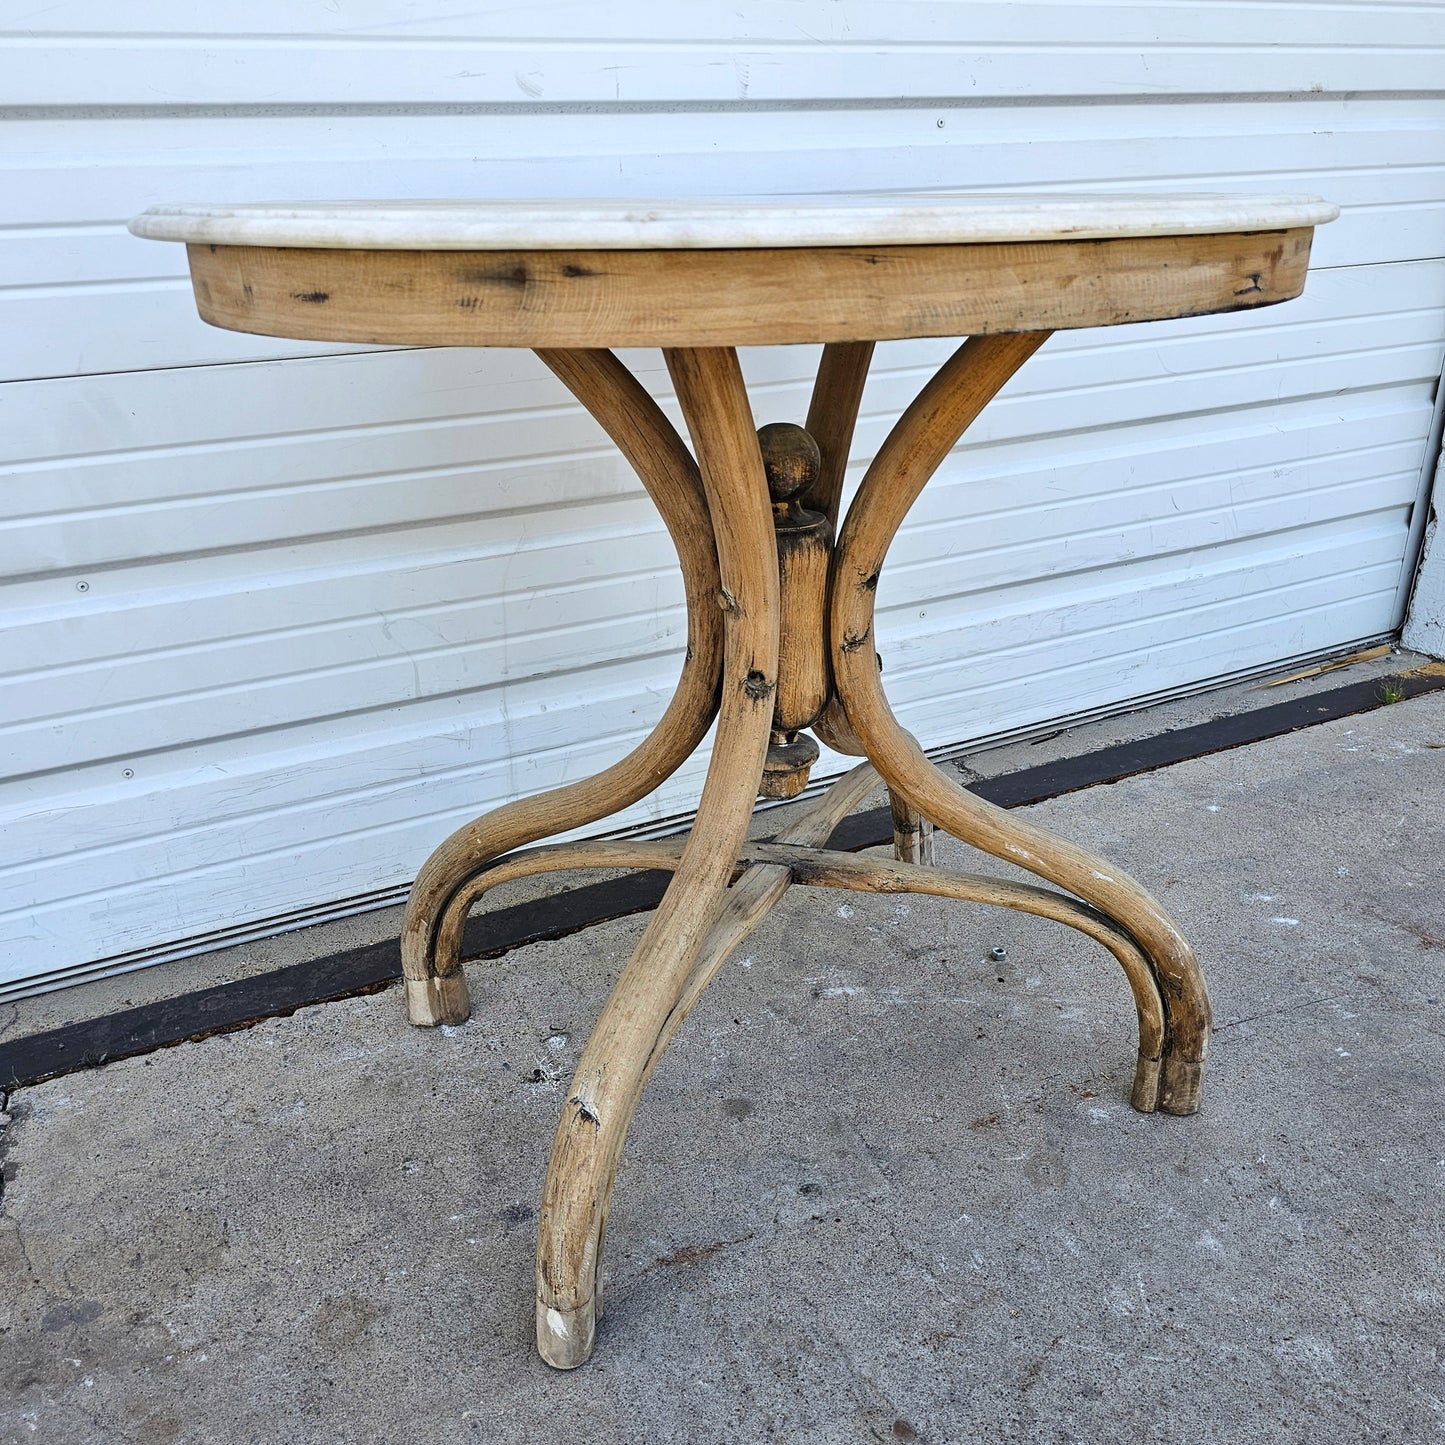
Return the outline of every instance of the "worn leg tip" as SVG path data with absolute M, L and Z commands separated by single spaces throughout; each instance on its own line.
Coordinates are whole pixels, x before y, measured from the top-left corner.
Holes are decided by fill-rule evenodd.
M 596 1296 L 574 1309 L 560 1308 L 549 1300 L 539 1296 L 536 1308 L 536 1336 L 538 1352 L 546 1364 L 558 1370 L 574 1369 L 587 1361 L 593 1351 L 596 1326 Z
M 1155 1058 L 1150 1058 L 1141 1053 L 1137 1058 L 1136 1073 L 1130 1100 L 1132 1106 L 1136 1111 L 1147 1114 L 1155 1112 L 1159 1106 L 1162 1077 L 1162 1060 Z
M 1204 1066 L 1203 1060 L 1193 1061 L 1170 1056 L 1164 1063 L 1159 1098 L 1159 1107 L 1163 1112 L 1173 1115 L 1186 1116 L 1195 1113 L 1200 1106 Z
M 468 988 L 461 968 L 447 976 L 432 976 L 425 979 L 405 978 L 405 989 L 408 1018 L 412 1024 L 422 1027 L 461 1024 L 469 1018 L 471 1010 Z

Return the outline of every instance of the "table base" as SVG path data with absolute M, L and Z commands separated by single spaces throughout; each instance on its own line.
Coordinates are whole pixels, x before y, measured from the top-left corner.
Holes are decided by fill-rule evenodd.
M 553 1366 L 570 1369 L 589 1358 L 601 1309 L 600 1266 L 611 1192 L 626 1133 L 646 1081 L 681 1022 L 724 961 L 792 884 L 928 894 L 1007 907 L 1063 922 L 1104 945 L 1121 965 L 1137 1006 L 1139 1049 L 1131 1102 L 1139 1111 L 1190 1114 L 1198 1108 L 1210 1018 L 1206 989 L 1187 940 L 1145 889 L 1104 860 L 971 794 L 932 765 L 886 704 L 873 645 L 873 597 L 888 547 L 913 500 L 973 419 L 1049 333 L 972 337 L 949 359 L 900 418 L 869 468 L 827 562 L 816 616 L 791 614 L 780 602 L 779 536 L 773 519 L 793 503 L 773 499 L 735 352 L 730 348 L 679 348 L 665 352 L 697 461 L 649 395 L 609 351 L 538 351 L 607 430 L 653 495 L 677 547 L 688 599 L 688 653 L 677 691 L 657 729 L 629 755 L 592 779 L 507 805 L 453 833 L 423 866 L 409 901 L 401 942 L 409 1016 L 420 1025 L 461 1022 L 470 1011 L 459 951 L 467 912 L 488 890 L 510 879 L 569 867 L 667 868 L 675 876 L 599 1017 L 567 1093 L 543 1193 L 539 1224 L 536 1319 L 539 1352 Z M 773 743 L 796 738 L 801 678 L 826 679 L 811 726 L 831 747 L 866 758 L 770 843 L 749 843 L 745 834 Z M 843 341 L 825 347 L 807 423 L 821 462 L 801 501 L 833 526 L 872 343 Z M 716 740 L 694 827 L 685 840 L 529 845 L 610 815 L 654 791 L 694 750 L 716 717 Z M 882 861 L 823 848 L 835 826 L 882 778 L 890 791 L 898 861 Z M 1064 891 L 932 866 L 932 825 L 998 858 L 1017 864 Z

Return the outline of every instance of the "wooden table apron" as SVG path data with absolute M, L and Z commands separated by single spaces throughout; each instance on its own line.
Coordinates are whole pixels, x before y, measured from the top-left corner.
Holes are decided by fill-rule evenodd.
M 462 1021 L 470 1011 L 459 951 L 467 912 L 493 886 L 531 873 L 595 866 L 672 869 L 674 878 L 603 1010 L 576 1070 L 557 1131 L 540 1212 L 536 1317 L 539 1350 L 550 1364 L 570 1368 L 589 1357 L 601 1308 L 600 1266 L 609 1201 L 626 1131 L 652 1067 L 723 960 L 792 884 L 928 894 L 999 905 L 1061 921 L 1102 944 L 1122 967 L 1136 1004 L 1140 1042 L 1131 1102 L 1138 1110 L 1190 1114 L 1198 1107 L 1210 1021 L 1208 994 L 1188 942 L 1145 888 L 1105 861 L 973 796 L 933 766 L 891 713 L 881 686 L 873 632 L 875 590 L 890 542 L 924 484 L 984 406 L 1052 331 L 1259 307 L 1300 294 L 1313 230 L 1303 229 L 1093 240 L 715 250 L 413 250 L 190 244 L 197 306 L 208 321 L 236 330 L 328 341 L 531 347 L 610 434 L 655 501 L 677 548 L 688 605 L 688 648 L 678 688 L 657 729 L 629 755 L 589 780 L 509 803 L 448 837 L 421 869 L 407 907 L 402 942 L 409 1016 L 420 1025 Z M 839 529 L 842 479 L 874 342 L 883 338 L 968 336 L 893 426 Z M 656 789 L 696 748 L 715 718 L 718 732 L 694 826 L 686 841 L 529 844 L 610 816 Z M 734 347 L 824 342 L 806 427 L 767 428 L 760 446 Z M 748 843 L 745 830 L 761 785 L 784 793 L 806 778 L 810 727 L 831 747 L 866 759 L 770 844 Z M 834 825 L 883 778 L 893 806 L 897 860 L 888 863 L 822 848 Z M 932 824 L 1055 885 L 1040 887 L 932 866 Z M 693 447 L 608 348 L 662 346 Z

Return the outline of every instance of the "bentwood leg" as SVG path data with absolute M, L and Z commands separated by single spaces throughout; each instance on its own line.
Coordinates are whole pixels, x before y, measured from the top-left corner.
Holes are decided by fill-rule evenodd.
M 936 770 L 889 709 L 875 663 L 873 633 L 875 589 L 888 547 L 908 510 L 929 477 L 990 398 L 1046 338 L 1047 332 L 971 338 L 955 353 L 903 414 L 870 466 L 841 533 L 833 559 L 831 642 L 837 696 L 850 726 L 893 793 L 961 840 L 1066 888 L 1113 921 L 1138 943 L 1155 971 L 1167 1016 L 1157 1105 L 1168 1113 L 1189 1114 L 1198 1107 L 1210 1021 L 1207 993 L 1188 941 L 1146 890 L 1108 862 L 974 796 Z
M 692 437 L 711 509 L 720 567 L 720 589 L 715 603 L 724 621 L 724 670 L 716 741 L 696 820 L 674 878 L 609 998 L 578 1064 L 554 1142 L 539 1218 L 536 1327 L 539 1352 L 553 1366 L 570 1369 L 589 1358 L 599 1309 L 599 1274 L 610 1195 L 625 1136 L 646 1079 L 681 1021 L 685 986 L 732 877 L 760 781 L 769 737 L 778 654 L 778 572 L 768 492 L 754 426 L 735 352 L 720 348 L 668 351 L 667 360 Z
M 409 1018 L 418 1025 L 462 1022 L 471 1008 L 459 958 L 468 901 L 466 884 L 501 855 L 551 835 L 585 825 L 625 808 L 657 788 L 696 750 L 715 714 L 722 661 L 723 620 L 717 605 L 718 567 L 707 504 L 697 466 L 674 428 L 635 377 L 607 350 L 548 351 L 537 353 L 609 433 L 638 474 L 660 512 L 676 547 L 684 578 L 688 609 L 688 651 L 677 690 L 656 729 L 631 753 L 595 777 L 508 804 L 457 830 L 436 849 L 421 870 L 408 900 L 400 939 Z
M 895 855 L 900 861 L 927 866 L 934 864 L 933 824 L 919 812 L 907 798 L 890 787 L 888 793 L 894 840 Z

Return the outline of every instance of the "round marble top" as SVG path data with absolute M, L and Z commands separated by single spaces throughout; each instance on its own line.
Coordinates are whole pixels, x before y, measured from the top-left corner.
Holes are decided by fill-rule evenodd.
M 1339 215 L 1338 207 L 1312 195 L 1295 194 L 1167 193 L 1163 194 L 896 192 L 892 193 L 651 200 L 618 198 L 287 202 L 152 207 L 129 224 L 134 235 L 151 239 L 233 246 L 423 250 L 615 250 L 828 247 L 1076 240 L 1282 230 L 1324 224 Z

